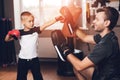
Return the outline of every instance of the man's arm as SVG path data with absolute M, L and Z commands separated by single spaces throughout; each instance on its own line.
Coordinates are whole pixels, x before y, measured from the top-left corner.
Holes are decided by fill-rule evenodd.
M 81 71 L 89 67 L 94 66 L 94 63 L 87 57 L 86 57 L 82 60 L 79 59 L 72 54 L 69 54 L 67 57 L 67 59 L 73 66 L 77 71 Z
M 80 29 L 76 29 L 75 32 L 76 36 L 84 42 L 88 43 L 95 44 L 94 37 L 93 35 L 89 35 L 84 32 L 84 31 Z
M 82 60 L 81 60 L 75 56 L 74 56 L 73 52 L 69 46 L 70 45 L 66 42 L 68 41 L 66 41 L 62 42 L 58 47 L 60 51 L 61 50 L 60 54 L 59 52 L 58 55 L 62 61 L 66 61 L 66 60 L 70 62 L 76 70 L 80 71 L 85 69 L 91 66 L 94 66 L 94 63 L 87 57 L 86 57 Z

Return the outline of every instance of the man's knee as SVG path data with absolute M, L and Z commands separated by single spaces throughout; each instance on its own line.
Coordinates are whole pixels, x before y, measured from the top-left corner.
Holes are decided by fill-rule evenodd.
M 94 67 L 89 67 L 91 68 L 88 68 L 82 71 L 78 71 L 74 69 L 73 68 L 74 72 L 74 73 L 78 79 L 79 80 L 91 80 L 92 78 L 93 73 L 94 71 Z

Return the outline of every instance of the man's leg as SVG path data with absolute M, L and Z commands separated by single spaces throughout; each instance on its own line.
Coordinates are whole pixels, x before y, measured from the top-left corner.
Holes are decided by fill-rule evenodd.
M 76 71 L 77 70 L 73 69 L 76 77 L 79 79 L 77 80 L 92 80 L 92 76 L 94 71 L 94 67 L 89 67 L 91 68 L 88 68 L 80 72 Z

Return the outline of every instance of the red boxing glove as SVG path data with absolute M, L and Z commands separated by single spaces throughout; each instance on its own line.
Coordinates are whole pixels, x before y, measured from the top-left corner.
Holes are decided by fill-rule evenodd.
M 14 30 L 16 29 L 9 31 L 8 34 L 9 35 L 13 37 L 13 38 L 17 40 L 18 38 L 19 36 L 20 38 L 20 34 L 19 30 Z
M 55 17 L 56 21 L 58 21 L 62 22 L 66 19 L 65 18 L 64 16 L 59 16 Z

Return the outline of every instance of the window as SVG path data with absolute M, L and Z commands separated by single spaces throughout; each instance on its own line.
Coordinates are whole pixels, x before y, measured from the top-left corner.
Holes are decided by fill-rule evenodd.
M 62 6 L 67 5 L 67 4 L 69 0 L 14 0 L 14 6 L 15 22 L 15 28 L 22 28 L 22 26 L 20 22 L 20 16 L 21 12 L 26 11 L 30 11 L 35 17 L 35 26 L 36 26 L 40 25 L 39 26 L 52 19 L 56 16 L 59 15 L 59 11 L 61 7 Z M 56 23 L 52 25 L 48 28 L 46 29 L 62 29 L 63 24 L 59 22 Z M 81 23 L 83 27 L 85 26 L 86 28 L 86 23 L 85 18 L 86 20 L 85 16 L 86 17 L 84 13 L 82 13 L 83 15 L 81 19 L 82 19 L 82 23 Z M 80 0 L 75 0 L 78 1 Z M 83 12 L 85 12 L 84 10 Z
M 21 0 L 21 4 L 22 8 L 21 11 L 26 11 L 26 10 L 31 12 L 35 17 L 35 26 L 41 25 L 48 21 L 52 19 L 56 16 L 59 15 L 59 10 L 61 6 L 61 0 Z M 52 25 L 47 29 L 61 29 L 63 24 L 59 23 L 56 23 Z M 28 3 L 29 1 L 29 5 Z

